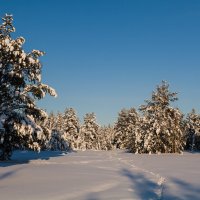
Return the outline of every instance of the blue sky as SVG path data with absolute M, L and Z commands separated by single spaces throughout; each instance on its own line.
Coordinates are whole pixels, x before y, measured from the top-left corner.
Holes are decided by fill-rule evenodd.
M 86 112 L 95 112 L 99 123 L 102 124 L 115 123 L 118 113 L 122 108 L 139 107 L 146 99 L 150 98 L 151 93 L 162 80 L 167 80 L 170 84 L 171 91 L 178 92 L 179 100 L 176 104 L 185 114 L 195 107 L 200 112 L 200 72 L 200 0 L 168 0 L 164 1 L 156 0 L 84 0 L 19 0 L 15 1 L 0 0 L 0 15 L 2 16 L 6 13 L 14 14 L 14 23 L 17 30 L 13 37 L 22 36 L 26 38 L 25 50 L 35 49 L 44 50 L 47 54 L 42 58 L 43 68 L 43 81 L 56 89 L 58 94 L 56 99 L 48 97 L 37 104 L 48 111 L 62 111 L 67 107 L 72 107 L 76 109 L 81 120 Z

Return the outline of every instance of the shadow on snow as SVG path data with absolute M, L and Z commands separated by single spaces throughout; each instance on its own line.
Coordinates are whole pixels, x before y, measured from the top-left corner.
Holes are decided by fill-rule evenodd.
M 162 194 L 162 197 L 161 194 L 158 194 L 158 190 L 160 189 L 157 183 L 150 180 L 142 174 L 138 173 L 137 171 L 136 175 L 127 169 L 123 169 L 122 171 L 122 175 L 126 176 L 131 182 L 132 186 L 131 186 L 134 193 L 133 197 L 134 195 L 138 195 L 138 200 L 156 200 L 160 199 L 165 200 L 199 200 L 200 198 L 200 183 L 199 186 L 191 184 L 176 178 L 172 178 L 168 180 L 171 183 L 175 185 L 176 189 L 180 189 L 181 193 L 180 195 L 180 192 L 176 192 L 172 194 L 171 194 L 170 190 L 164 182 Z
M 134 195 L 137 195 L 139 199 L 144 200 L 150 200 L 154 199 L 156 200 L 160 198 L 156 192 L 159 188 L 159 187 L 155 182 L 150 180 L 147 178 L 142 174 L 138 172 L 135 174 L 134 174 L 130 171 L 127 169 L 123 169 L 122 171 L 122 175 L 126 176 L 130 181 L 132 185 L 130 186 L 133 188 L 130 188 L 134 191 Z
M 168 190 L 168 188 L 166 185 L 164 188 L 164 192 L 165 196 L 164 200 L 195 200 L 199 200 L 200 198 L 200 183 L 199 186 L 195 185 L 195 186 L 182 180 L 175 178 L 171 178 L 170 181 L 174 184 L 178 190 L 181 189 L 182 193 L 180 194 L 181 193 L 174 194 L 170 194 L 170 190 Z M 165 194 L 165 190 L 169 192 L 166 192 Z
M 14 151 L 10 161 L 0 161 L 0 167 L 6 167 L 14 165 L 24 164 L 28 164 L 31 160 L 48 160 L 53 157 L 58 157 L 66 155 L 66 152 L 58 151 L 43 151 L 39 152 L 31 151 Z M 68 151 L 67 153 L 69 153 Z

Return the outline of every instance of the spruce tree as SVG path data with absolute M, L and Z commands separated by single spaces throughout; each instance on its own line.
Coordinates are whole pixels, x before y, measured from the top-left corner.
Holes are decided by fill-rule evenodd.
M 43 133 L 41 138 L 42 139 L 38 140 L 38 144 L 39 144 L 41 150 L 46 150 L 48 149 L 48 145 L 51 137 L 51 131 L 48 127 L 48 116 L 46 119 L 42 120 L 36 120 L 36 124 L 38 124 L 41 128 Z
M 72 108 L 68 108 L 70 109 L 66 109 L 63 116 L 63 126 L 64 136 L 69 143 L 70 147 L 75 150 L 78 150 L 79 148 L 80 143 L 82 142 L 79 133 L 80 128 L 79 121 L 79 120 L 74 109 Z
M 45 97 L 46 93 L 48 93 L 53 96 L 56 96 L 55 90 L 41 82 L 41 72 L 42 66 L 40 60 L 40 56 L 44 56 L 44 52 L 37 50 L 33 50 L 30 52 L 26 52 L 22 49 L 25 42 L 25 38 L 21 37 L 14 39 L 10 36 L 15 30 L 13 23 L 13 19 L 11 15 L 6 15 L 2 18 L 3 22 L 0 26 L 0 121 L 1 121 L 0 159 L 5 160 L 10 158 L 14 147 L 21 145 L 36 150 L 40 150 L 39 142 L 43 137 L 43 129 L 35 121 L 43 121 L 47 116 L 46 112 L 36 106 L 36 101 Z
M 200 150 L 200 115 L 196 113 L 195 109 L 194 109 L 187 115 L 186 122 L 186 139 L 187 137 L 186 149 L 190 149 L 191 151 L 196 150 Z
M 52 129 L 51 134 L 51 138 L 49 142 L 49 149 L 59 151 L 68 151 L 70 149 L 69 146 L 68 138 L 66 138 L 64 130 L 64 124 L 63 114 L 59 112 L 55 118 L 55 128 Z M 52 117 L 52 121 L 54 124 L 53 120 L 53 116 L 51 116 Z
M 132 108 L 128 109 L 122 109 L 119 114 L 118 119 L 115 125 L 115 143 L 117 148 L 124 149 L 130 149 L 130 147 L 133 151 L 135 147 L 136 134 L 135 136 L 138 121 L 139 119 L 138 113 L 136 112 L 135 108 Z
M 94 149 L 92 150 L 98 149 L 98 142 L 97 135 L 99 127 L 99 126 L 96 121 L 96 117 L 94 113 L 87 113 L 84 118 L 84 122 L 82 126 L 81 127 L 81 136 L 84 143 L 82 143 L 81 149 Z
M 143 119 L 141 120 L 142 124 L 140 124 L 141 138 L 140 140 L 142 148 L 141 147 L 142 153 L 172 153 L 179 152 L 179 153 L 183 150 L 184 146 L 183 118 L 183 114 L 176 108 L 171 107 L 170 103 L 177 100 L 177 93 L 169 91 L 169 84 L 163 81 L 161 85 L 156 88 L 156 91 L 153 92 L 151 99 L 146 101 L 146 104 L 141 106 L 140 109 L 143 115 Z
M 110 125 L 106 126 L 100 127 L 97 133 L 97 142 L 98 140 L 97 149 L 100 150 L 110 150 L 114 149 L 114 138 L 115 134 L 114 127 Z
M 50 131 L 55 129 L 56 127 L 56 117 L 54 113 L 52 112 L 51 112 L 48 117 L 46 125 L 47 127 Z

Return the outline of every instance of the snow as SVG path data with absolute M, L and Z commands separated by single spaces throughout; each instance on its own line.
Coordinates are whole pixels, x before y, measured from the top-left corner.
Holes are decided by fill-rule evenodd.
M 4 129 L 3 123 L 4 119 L 5 116 L 1 115 L 0 116 L 0 131 L 3 131 Z
M 116 150 L 114 151 L 79 151 L 66 154 L 61 152 L 56 152 L 47 151 L 38 153 L 25 151 L 15 151 L 11 161 L 4 162 L 0 162 L 0 189 L 1 199 L 8 200 L 12 199 L 19 200 L 27 199 L 32 200 L 38 199 L 47 200 L 102 200 L 106 199 L 121 200 L 129 200 L 133 199 L 140 200 L 155 200 L 159 199 L 170 200 L 195 200 L 199 199 L 200 193 L 200 173 L 199 169 L 200 161 L 200 153 L 192 154 L 190 153 L 176 154 L 146 155 L 132 154 L 122 151 Z
M 3 129 L 3 125 L 1 121 L 0 122 L 0 129 Z

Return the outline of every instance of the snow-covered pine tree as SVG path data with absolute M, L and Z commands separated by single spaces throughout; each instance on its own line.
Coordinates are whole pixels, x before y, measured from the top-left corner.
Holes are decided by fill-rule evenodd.
M 54 113 L 52 112 L 51 112 L 48 117 L 48 119 L 46 125 L 47 127 L 50 131 L 55 129 L 56 127 L 56 117 Z
M 59 132 L 63 132 L 63 114 L 59 112 L 58 111 L 56 118 L 56 125 L 55 129 Z
M 135 148 L 136 133 L 137 125 L 139 118 L 139 116 L 135 108 L 131 108 L 129 109 L 122 109 L 119 114 L 118 119 L 115 125 L 115 143 L 117 148 L 124 149 L 129 149 L 131 148 L 133 152 Z
M 152 95 L 151 100 L 146 100 L 146 105 L 143 105 L 139 108 L 143 115 L 140 126 L 141 136 L 141 140 L 140 138 L 142 148 L 140 149 L 139 153 L 172 153 L 179 152 L 179 153 L 183 150 L 184 146 L 183 118 L 183 114 L 176 108 L 170 107 L 170 103 L 177 100 L 177 93 L 171 92 L 169 90 L 169 84 L 163 81 L 161 85 L 157 87 L 156 91 L 154 91 Z
M 46 134 L 46 138 L 44 142 L 43 143 L 43 149 L 46 150 L 51 149 L 51 139 L 53 134 L 53 130 L 54 132 L 56 128 L 56 117 L 54 113 L 52 112 L 51 112 L 48 117 L 46 121 L 45 119 L 45 122 L 40 122 L 42 126 L 43 130 Z
M 51 137 L 48 145 L 48 149 L 49 149 L 53 151 L 65 151 L 69 150 L 69 146 L 68 142 L 64 140 L 63 135 L 60 131 L 58 131 L 55 129 L 54 128 L 51 132 Z
M 82 126 L 81 127 L 81 135 L 83 142 L 81 146 L 79 147 L 83 150 L 87 149 L 91 149 L 95 150 L 98 149 L 98 143 L 97 134 L 99 127 L 99 126 L 96 121 L 96 117 L 94 113 L 87 113 L 84 118 L 84 122 Z
M 97 142 L 98 140 L 97 149 L 100 150 L 110 150 L 114 149 L 114 138 L 115 134 L 114 127 L 110 125 L 106 126 L 104 126 L 99 128 L 97 136 Z
M 51 131 L 48 127 L 48 118 L 44 119 L 46 120 L 36 120 L 36 123 L 41 127 L 43 132 L 42 136 L 40 140 L 38 140 L 39 145 L 41 150 L 46 150 L 48 149 L 48 145 L 51 137 Z
M 69 143 L 70 148 L 74 150 L 78 150 L 82 142 L 81 138 L 79 134 L 80 127 L 79 122 L 79 120 L 74 109 L 72 108 L 66 108 L 66 109 L 63 116 L 63 125 L 64 137 Z
M 1 131 L 0 152 L 0 159 L 3 160 L 10 159 L 14 146 L 22 145 L 35 150 L 40 150 L 40 146 L 38 142 L 43 138 L 43 129 L 35 122 L 44 120 L 47 116 L 47 115 L 44 111 L 37 107 L 35 101 L 43 98 L 48 93 L 53 96 L 57 96 L 55 90 L 41 82 L 41 70 L 42 66 L 39 58 L 44 55 L 44 52 L 36 50 L 26 53 L 23 49 L 23 45 L 26 40 L 22 37 L 12 40 L 11 33 L 15 31 L 13 24 L 13 19 L 11 15 L 6 15 L 2 18 L 3 22 L 0 26 L 0 117 L 3 131 Z
M 55 128 L 52 129 L 51 134 L 51 138 L 49 142 L 49 149 L 54 150 L 58 150 L 65 151 L 69 150 L 69 144 L 67 138 L 65 137 L 64 128 L 63 122 L 64 124 L 63 114 L 59 112 L 58 113 L 55 119 L 56 120 L 55 124 Z
M 187 115 L 186 122 L 186 139 L 187 137 L 186 149 L 190 149 L 191 151 L 196 150 L 200 150 L 200 115 L 196 113 L 195 109 L 191 109 L 193 110 Z
M 116 146 L 116 148 L 122 149 L 127 147 L 127 143 L 126 143 L 128 139 L 127 134 L 126 130 L 125 132 L 127 126 L 127 122 L 128 110 L 124 108 L 124 109 L 121 110 L 118 114 L 118 118 L 114 128 L 115 132 L 114 143 Z

